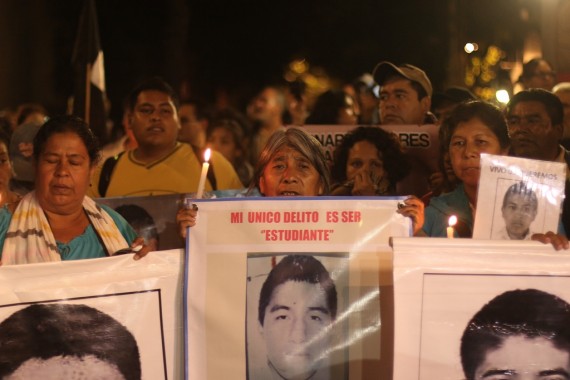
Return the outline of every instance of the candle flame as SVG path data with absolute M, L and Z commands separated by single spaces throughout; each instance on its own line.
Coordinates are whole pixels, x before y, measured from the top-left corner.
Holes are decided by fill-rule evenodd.
M 209 161 L 211 154 L 211 149 L 209 148 L 205 150 L 204 157 L 204 161 L 207 162 Z
M 448 221 L 448 225 L 451 227 L 453 227 L 457 222 L 457 217 L 454 215 L 450 216 L 450 217 Z

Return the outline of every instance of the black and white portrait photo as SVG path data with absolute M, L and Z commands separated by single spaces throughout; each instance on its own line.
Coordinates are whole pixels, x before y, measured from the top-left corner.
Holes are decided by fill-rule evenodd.
M 28 306 L 16 312 L 0 323 L 0 378 L 7 380 L 26 379 L 82 379 L 141 380 L 141 365 L 138 345 L 132 333 L 123 325 L 107 314 L 83 304 L 38 303 Z
M 345 379 L 347 370 L 344 364 L 347 355 L 344 349 L 336 347 L 346 329 L 340 316 L 346 301 L 342 294 L 347 285 L 346 274 L 342 267 L 347 261 L 347 257 L 303 254 L 276 255 L 248 255 L 247 327 L 248 379 L 295 379 L 312 380 Z
M 166 379 L 166 361 L 164 349 L 164 339 L 161 323 L 159 294 L 155 290 L 43 302 L 37 302 L 0 306 L 0 379 L 7 380 L 33 379 L 54 380 L 58 379 L 97 380 L 101 379 L 118 380 Z
M 558 162 L 551 162 L 517 157 L 482 154 L 478 197 L 479 201 L 475 206 L 475 218 L 473 232 L 473 239 L 510 240 L 531 240 L 532 234 L 558 231 L 560 211 L 564 196 L 565 166 Z
M 564 380 L 570 378 L 570 304 L 569 277 L 559 276 L 491 275 L 446 275 L 425 274 L 422 304 L 419 380 L 433 379 L 446 380 L 460 379 L 475 380 L 537 379 L 544 380 Z
M 570 304 L 556 295 L 536 289 L 515 289 L 504 292 L 492 299 L 479 310 L 468 323 L 461 338 L 461 347 L 460 351 L 462 367 L 466 380 L 534 379 L 553 380 L 570 378 Z
M 533 233 L 542 232 L 540 228 L 534 232 L 532 226 L 538 215 L 539 201 L 535 190 L 527 183 L 520 181 L 510 185 L 504 193 L 500 208 L 500 213 L 502 222 L 495 223 L 492 233 L 492 239 L 501 240 L 530 240 Z M 496 213 L 498 213 L 498 208 L 496 208 Z

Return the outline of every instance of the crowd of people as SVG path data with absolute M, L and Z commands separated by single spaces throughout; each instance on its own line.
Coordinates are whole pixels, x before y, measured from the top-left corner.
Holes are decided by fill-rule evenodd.
M 23 105 L 0 125 L 0 258 L 2 265 L 99 258 L 128 253 L 138 260 L 157 248 L 156 231 L 143 231 L 138 224 L 127 222 L 127 215 L 142 213 L 130 206 L 115 210 L 96 201 L 100 198 L 196 193 L 206 148 L 213 148 L 205 191 L 242 189 L 252 196 L 280 197 L 357 196 L 406 196 L 395 212 L 411 219 L 414 236 L 446 237 L 449 216 L 457 216 L 456 237 L 472 238 L 481 172 L 480 154 L 508 155 L 566 164 L 565 198 L 557 231 L 538 231 L 529 225 L 537 217 L 537 195 L 522 183 L 513 184 L 504 196 L 502 208 L 504 219 L 517 220 L 498 232 L 497 239 L 536 240 L 560 250 L 570 248 L 565 232 L 570 230 L 570 153 L 565 147 L 570 138 L 570 83 L 555 83 L 555 74 L 549 62 L 536 58 L 527 63 L 519 80 L 521 88 L 504 109 L 478 98 L 466 88 L 452 87 L 436 94 L 426 73 L 415 65 L 380 62 L 371 73 L 342 88 L 324 92 L 310 108 L 302 87 L 297 83 L 286 91 L 278 86 L 266 86 L 249 102 L 244 114 L 234 109 L 209 110 L 196 100 L 180 100 L 173 87 L 158 77 L 139 83 L 125 99 L 122 132 L 101 150 L 89 125 L 78 117 L 50 115 L 40 105 Z M 309 378 L 321 370 L 319 361 L 306 360 L 292 367 L 285 362 L 277 341 L 293 329 L 284 316 L 269 318 L 275 311 L 301 314 L 307 308 L 314 312 L 304 333 L 314 335 L 331 324 L 337 316 L 336 287 L 325 267 L 311 256 L 289 255 L 271 269 L 260 293 L 258 323 L 266 336 L 268 365 L 282 378 Z M 487 315 L 505 302 L 509 311 L 519 295 L 516 291 L 495 298 L 472 319 L 462 338 L 461 359 L 468 380 L 488 375 L 501 366 L 480 360 L 483 355 L 469 356 L 480 334 L 492 334 L 483 329 Z M 428 172 L 408 155 L 397 135 L 381 126 L 437 125 L 439 138 L 438 171 Z M 323 145 L 302 126 L 316 124 L 344 126 L 347 130 L 328 163 Z M 517 332 L 494 338 L 490 351 L 500 351 L 497 346 L 549 343 Z M 182 239 L 197 222 L 198 209 L 181 207 L 175 215 L 165 217 L 176 219 Z M 28 313 L 68 313 L 70 305 L 66 308 L 36 306 L 25 309 L 0 325 L 5 330 Z M 10 367 L 6 373 L 28 373 L 29 356 L 8 359 L 22 367 Z M 297 302 L 306 293 L 319 295 L 317 306 Z M 412 186 L 418 176 L 425 178 L 430 190 Z M 546 297 L 555 310 L 560 301 Z M 532 290 L 529 295 L 543 300 L 544 296 Z M 139 377 L 139 361 L 131 363 Z M 136 343 L 130 348 L 138 358 Z M 521 323 L 507 316 L 507 323 Z M 318 276 L 305 273 L 311 268 Z M 400 187 L 406 181 L 413 187 Z M 141 218 L 151 218 L 143 212 Z
M 0 243 L 3 265 L 11 264 L 108 256 L 137 246 L 137 259 L 151 250 L 119 213 L 93 202 L 93 198 L 196 193 L 205 147 L 213 148 L 205 191 L 249 188 L 249 195 L 274 196 L 373 196 L 402 195 L 408 198 L 397 211 L 412 220 L 414 236 L 446 236 L 447 219 L 451 214 L 458 217 L 457 236 L 472 237 L 479 181 L 481 153 L 522 157 L 570 164 L 570 155 L 563 145 L 566 135 L 569 84 L 555 82 L 555 73 L 548 61 L 538 58 L 525 64 L 519 81 L 523 89 L 515 95 L 504 110 L 479 99 L 466 88 L 454 86 L 436 94 L 426 73 L 414 65 L 380 62 L 373 72 L 340 89 L 325 91 L 310 108 L 303 86 L 266 86 L 252 99 L 243 114 L 235 109 L 209 109 L 196 100 L 181 101 L 172 86 L 159 78 L 151 78 L 137 85 L 126 98 L 124 106 L 123 132 L 100 152 L 94 135 L 83 121 L 71 116 L 50 116 L 43 107 L 31 104 L 21 106 L 11 119 L 5 118 L 0 143 L 0 212 Z M 439 127 L 439 170 L 428 173 L 409 157 L 396 135 L 383 129 L 383 125 L 421 125 L 434 124 Z M 570 230 L 570 201 L 565 201 L 558 231 L 503 231 L 510 239 L 533 239 L 552 244 L 556 249 L 569 248 L 565 231 Z M 327 162 L 321 143 L 302 127 L 313 124 L 344 125 L 347 132 L 334 151 L 333 162 Z M 429 179 L 430 188 L 427 194 L 421 189 L 401 194 L 398 184 L 419 176 Z M 196 222 L 197 210 L 181 208 L 176 217 L 182 235 Z

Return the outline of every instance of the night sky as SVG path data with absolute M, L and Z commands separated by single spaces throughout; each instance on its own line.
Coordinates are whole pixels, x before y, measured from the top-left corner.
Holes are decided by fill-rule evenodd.
M 159 74 L 180 89 L 185 82 L 186 95 L 212 102 L 217 91 L 224 89 L 238 108 L 264 84 L 282 81 L 283 70 L 292 59 L 303 58 L 314 67 L 320 67 L 332 78 L 340 82 L 349 81 L 366 72 L 370 72 L 380 60 L 411 63 L 425 69 L 437 90 L 445 85 L 453 24 L 465 37 L 505 40 L 505 44 L 517 44 L 517 40 L 508 34 L 507 15 L 514 0 L 500 1 L 483 0 L 476 3 L 476 10 L 460 6 L 455 24 L 449 20 L 448 7 L 459 2 L 452 0 L 430 0 L 403 2 L 376 0 L 192 0 L 148 0 L 136 1 L 96 0 L 102 46 L 104 50 L 108 93 L 113 105 L 113 115 L 117 120 L 122 100 L 133 85 L 145 77 Z M 0 97 L 0 107 L 13 106 L 21 102 L 34 101 L 43 103 L 54 113 L 63 112 L 72 88 L 71 56 L 82 0 L 46 0 L 3 0 L 0 4 L 0 55 L 0 80 L 4 90 Z

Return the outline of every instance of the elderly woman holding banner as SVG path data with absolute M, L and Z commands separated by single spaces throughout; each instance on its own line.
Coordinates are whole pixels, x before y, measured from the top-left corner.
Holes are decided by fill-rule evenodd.
M 274 197 L 299 196 L 317 196 L 329 194 L 331 181 L 330 174 L 323 148 L 319 141 L 302 129 L 292 128 L 275 132 L 270 138 L 261 153 L 254 172 L 254 177 L 250 186 L 250 191 L 257 189 L 263 196 Z M 181 237 L 185 237 L 187 228 L 196 225 L 197 208 L 191 209 L 180 209 L 177 214 L 176 219 L 178 223 Z M 408 206 L 397 211 L 405 216 L 410 216 Z
M 328 194 L 330 187 L 330 175 L 323 149 L 319 141 L 303 130 L 298 128 L 290 128 L 275 132 L 270 138 L 261 153 L 255 169 L 253 178 L 250 187 L 250 192 L 257 190 L 264 196 L 274 197 L 289 196 L 316 196 Z M 180 209 L 176 217 L 182 238 L 186 236 L 186 229 L 196 224 L 197 208 L 192 209 Z
M 3 265 L 32 263 L 93 258 L 109 256 L 127 251 L 138 250 L 135 259 L 145 256 L 149 250 L 124 219 L 111 209 L 97 204 L 85 195 L 90 183 L 90 176 L 97 163 L 99 155 L 97 140 L 86 123 L 75 117 L 66 116 L 49 119 L 40 129 L 34 140 L 34 160 L 36 167 L 35 190 L 29 193 L 16 203 L 9 204 L 0 210 L 0 237 L 1 259 Z

